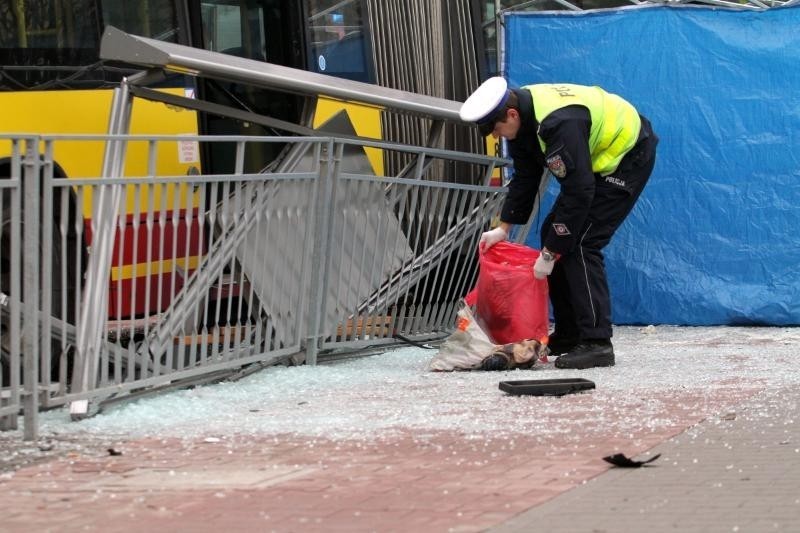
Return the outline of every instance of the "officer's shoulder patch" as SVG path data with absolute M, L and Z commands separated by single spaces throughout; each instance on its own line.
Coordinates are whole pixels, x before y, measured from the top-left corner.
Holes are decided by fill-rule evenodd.
M 546 161 L 547 166 L 551 173 L 558 178 L 564 178 L 567 172 L 566 165 L 562 159 L 560 154 L 554 154 L 547 158 Z
M 571 233 L 566 225 L 562 223 L 553 223 L 552 226 L 555 232 L 558 236 L 564 236 L 571 235 Z

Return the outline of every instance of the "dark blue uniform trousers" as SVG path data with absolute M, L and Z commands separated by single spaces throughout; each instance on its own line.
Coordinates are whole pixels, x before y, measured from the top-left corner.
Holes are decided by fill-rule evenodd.
M 640 138 L 632 150 L 625 155 L 616 171 L 610 176 L 596 175 L 596 191 L 587 218 L 577 237 L 576 245 L 571 252 L 562 256 L 555 264 L 549 279 L 549 292 L 554 314 L 555 332 L 564 337 L 577 337 L 582 340 L 591 339 L 608 339 L 612 337 L 611 304 L 602 250 L 610 241 L 614 234 L 633 208 L 649 178 L 655 163 L 655 150 L 658 140 L 647 120 L 643 117 Z M 542 235 L 544 241 L 544 228 L 550 228 L 553 220 L 552 212 L 544 219 Z

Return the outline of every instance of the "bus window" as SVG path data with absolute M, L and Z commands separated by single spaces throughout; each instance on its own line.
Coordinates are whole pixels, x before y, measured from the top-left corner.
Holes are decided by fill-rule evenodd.
M 129 33 L 168 42 L 179 42 L 178 35 L 178 22 L 175 4 L 175 0 L 146 0 L 121 2 L 117 0 L 102 0 L 102 15 L 104 25 L 111 25 Z
M 201 14 L 203 29 L 204 48 L 210 50 L 246 58 L 264 61 L 266 57 L 266 44 L 264 32 L 264 8 L 256 4 L 248 6 L 244 9 L 238 4 L 223 0 L 204 0 L 201 4 Z
M 0 90 L 92 89 L 110 86 L 119 82 L 124 74 L 130 71 L 104 65 L 99 61 L 98 52 L 100 38 L 105 25 L 113 25 L 127 32 L 170 42 L 179 42 L 176 0 L 142 0 L 121 2 L 117 0 L 16 0 L 0 10 Z
M 98 62 L 97 49 L 99 41 L 99 16 L 95 0 L 76 0 L 72 2 L 74 9 L 66 10 L 58 9 L 63 3 L 57 0 L 34 2 L 23 0 L 8 3 L 0 12 L 0 89 L 9 90 L 61 88 L 63 83 L 80 83 L 87 78 L 97 80 L 99 74 L 87 75 L 87 66 Z
M 306 13 L 308 14 L 308 63 L 311 70 L 321 73 L 364 82 L 373 83 L 375 78 L 371 63 L 368 26 L 364 17 L 365 10 L 363 0 L 305 0 Z

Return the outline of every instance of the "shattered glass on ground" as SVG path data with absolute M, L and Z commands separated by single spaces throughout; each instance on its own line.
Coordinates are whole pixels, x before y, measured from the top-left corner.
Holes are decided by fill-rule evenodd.
M 71 423 L 65 409 L 41 414 L 41 435 L 45 438 L 77 436 L 171 437 L 184 438 L 291 435 L 327 439 L 376 439 L 410 433 L 419 437 L 440 432 L 456 432 L 477 438 L 511 438 L 515 435 L 584 439 L 601 430 L 623 437 L 653 428 L 677 425 L 664 407 L 677 402 L 702 419 L 709 414 L 709 404 L 719 391 L 740 390 L 743 396 L 768 388 L 797 385 L 800 380 L 795 364 L 800 330 L 790 328 L 660 327 L 616 327 L 614 341 L 617 363 L 615 367 L 580 371 L 555 369 L 551 361 L 530 371 L 436 373 L 426 369 L 436 351 L 413 347 L 399 348 L 380 355 L 310 366 L 269 368 L 240 381 L 173 392 L 111 407 L 93 418 Z M 596 382 L 595 391 L 561 397 L 509 396 L 498 389 L 498 382 L 508 380 L 580 377 Z

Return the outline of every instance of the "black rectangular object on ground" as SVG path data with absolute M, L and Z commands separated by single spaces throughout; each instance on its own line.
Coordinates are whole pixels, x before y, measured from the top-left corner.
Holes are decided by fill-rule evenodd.
M 589 390 L 595 388 L 595 383 L 591 380 L 580 378 L 566 378 L 562 379 L 525 380 L 515 381 L 503 381 L 499 383 L 499 389 L 513 395 L 559 396 Z

